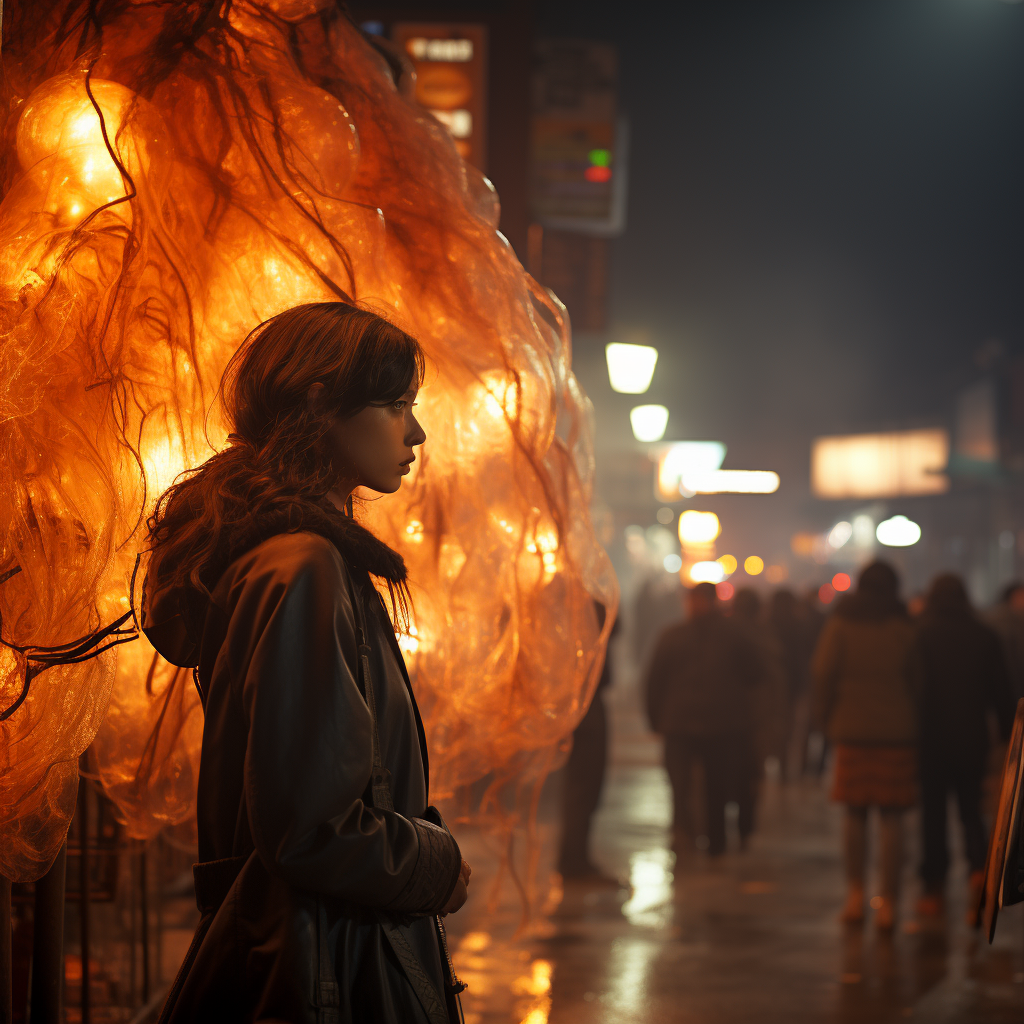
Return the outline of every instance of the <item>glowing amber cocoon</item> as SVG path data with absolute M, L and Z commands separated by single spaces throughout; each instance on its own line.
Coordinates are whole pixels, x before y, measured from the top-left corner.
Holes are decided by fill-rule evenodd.
M 492 185 L 460 158 L 451 136 L 420 108 L 384 58 L 332 4 L 303 0 L 225 5 L 225 17 L 190 23 L 190 5 L 112 4 L 98 12 L 81 0 L 66 0 L 34 18 L 28 4 L 4 24 L 5 110 L 19 109 L 17 153 L 0 207 L 0 572 L 18 563 L 23 570 L 0 588 L 4 638 L 19 644 L 62 644 L 122 615 L 130 604 L 128 582 L 155 498 L 180 473 L 224 445 L 228 428 L 215 397 L 224 365 L 252 327 L 300 301 L 358 301 L 390 318 L 421 340 L 430 364 L 419 407 L 429 440 L 401 490 L 356 510 L 408 563 L 414 601 L 413 629 L 402 639 L 430 735 L 432 796 L 440 798 L 490 773 L 499 782 L 545 771 L 589 704 L 617 603 L 617 585 L 588 515 L 594 467 L 587 399 L 572 373 L 570 330 L 563 306 L 528 277 L 498 229 L 499 206 Z M 91 745 L 91 765 L 134 837 L 193 816 L 202 716 L 189 671 L 175 671 L 142 638 L 84 664 L 51 669 L 37 676 L 24 703 L 0 727 L 0 873 L 21 881 L 40 876 L 61 846 L 74 805 L 79 755 Z M 0 710 L 22 691 L 24 660 L 0 652 Z M 610 612 L 599 628 L 595 600 Z

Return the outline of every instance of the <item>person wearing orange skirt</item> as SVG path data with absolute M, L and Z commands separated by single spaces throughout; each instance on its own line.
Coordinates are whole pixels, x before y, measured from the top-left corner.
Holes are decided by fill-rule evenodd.
M 841 920 L 852 925 L 864 921 L 868 814 L 872 807 L 878 808 L 880 822 L 879 897 L 872 900 L 875 927 L 888 931 L 894 927 L 902 866 L 903 813 L 917 802 L 917 768 L 916 749 L 917 699 L 912 661 L 915 631 L 899 595 L 899 579 L 891 566 L 878 560 L 862 570 L 856 590 L 842 599 L 822 631 L 813 662 L 815 718 L 825 729 L 836 750 L 832 799 L 845 805 L 844 852 L 847 894 Z

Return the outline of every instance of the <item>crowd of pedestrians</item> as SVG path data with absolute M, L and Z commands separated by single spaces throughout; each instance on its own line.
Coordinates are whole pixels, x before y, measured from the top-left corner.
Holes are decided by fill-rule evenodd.
M 982 790 L 993 744 L 1008 739 L 1017 698 L 1024 695 L 1024 586 L 1009 586 L 998 606 L 984 617 L 973 609 L 962 581 L 951 573 L 938 576 L 912 612 L 900 597 L 900 580 L 891 565 L 878 561 L 863 568 L 855 589 L 824 610 L 810 593 L 803 599 L 785 588 L 774 592 L 766 605 L 754 590 L 739 590 L 727 606 L 718 600 L 715 586 L 702 583 L 685 592 L 686 616 L 637 643 L 645 662 L 644 687 L 650 728 L 664 737 L 665 765 L 673 791 L 673 845 L 680 857 L 702 847 L 714 858 L 727 851 L 727 818 L 735 816 L 740 848 L 745 847 L 754 829 L 757 783 L 766 771 L 790 780 L 821 772 L 824 748 L 830 752 L 831 797 L 844 806 L 843 855 L 847 892 L 840 918 L 851 925 L 863 922 L 870 906 L 877 929 L 893 929 L 899 907 L 906 811 L 920 808 L 921 844 L 919 916 L 937 918 L 944 913 L 944 890 L 950 859 L 947 841 L 947 808 L 950 795 L 956 798 L 973 898 L 982 886 L 988 837 L 982 809 Z M 878 818 L 877 866 L 878 894 L 869 900 L 869 820 Z M 808 757 L 811 735 L 821 736 L 817 756 Z

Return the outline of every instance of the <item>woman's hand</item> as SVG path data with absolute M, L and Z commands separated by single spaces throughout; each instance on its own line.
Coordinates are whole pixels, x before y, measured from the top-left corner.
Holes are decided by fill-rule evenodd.
M 466 903 L 468 896 L 468 884 L 472 871 L 467 862 L 463 858 L 459 878 L 447 903 L 441 912 L 441 916 L 446 916 L 450 913 L 455 913 Z

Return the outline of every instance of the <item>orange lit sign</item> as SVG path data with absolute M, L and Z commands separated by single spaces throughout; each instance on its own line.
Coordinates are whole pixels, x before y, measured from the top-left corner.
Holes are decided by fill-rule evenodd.
M 481 25 L 442 23 L 398 23 L 393 27 L 392 38 L 410 60 L 416 71 L 415 99 L 448 129 L 461 156 L 480 170 L 486 172 L 487 28 Z

